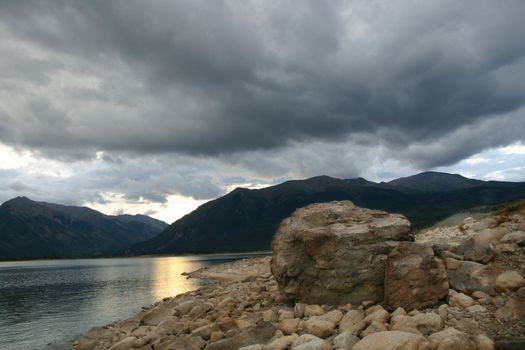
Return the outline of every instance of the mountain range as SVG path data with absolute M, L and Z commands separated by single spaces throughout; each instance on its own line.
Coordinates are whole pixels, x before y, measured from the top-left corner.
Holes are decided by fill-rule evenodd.
M 175 222 L 158 235 L 144 242 L 137 243 L 127 250 L 127 254 L 165 254 L 227 252 L 269 250 L 272 238 L 281 220 L 289 216 L 295 209 L 312 203 L 339 200 L 351 200 L 357 205 L 365 208 L 380 209 L 403 214 L 409 218 L 414 228 L 429 226 L 457 212 L 479 206 L 496 204 L 517 199 L 525 198 L 525 183 L 518 183 L 469 179 L 460 175 L 435 172 L 425 172 L 417 175 L 380 183 L 372 182 L 362 178 L 348 179 L 339 179 L 326 176 L 319 176 L 304 180 L 295 180 L 262 189 L 237 188 L 224 196 L 206 203 Z
M 0 207 L 0 260 L 16 259 L 86 257 L 108 256 L 119 254 L 126 248 L 135 243 L 154 237 L 166 228 L 168 224 L 150 217 L 141 215 L 127 215 L 109 216 L 86 207 L 67 206 L 43 202 L 36 202 L 24 197 L 18 197 L 3 203 Z
M 362 178 L 340 179 L 324 176 L 289 181 L 273 186 L 260 189 L 237 188 L 224 196 L 208 202 L 170 225 L 145 215 L 126 215 L 110 216 L 86 207 L 77 207 L 33 201 L 25 197 L 18 197 L 3 203 L 0 207 L 0 260 L 13 259 L 117 256 L 124 255 L 237 252 L 269 250 L 273 236 L 281 220 L 287 217 L 296 209 L 312 203 L 339 200 L 350 200 L 360 207 L 385 210 L 406 215 L 415 229 L 429 226 L 455 213 L 475 207 L 495 204 L 525 198 L 525 183 L 475 180 L 458 175 L 434 172 L 425 172 L 420 174 L 387 182 L 373 182 Z

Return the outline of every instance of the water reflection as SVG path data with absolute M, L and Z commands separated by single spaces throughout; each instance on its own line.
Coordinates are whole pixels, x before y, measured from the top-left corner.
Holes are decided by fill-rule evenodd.
M 100 259 L 16 262 L 0 262 L 0 350 L 29 349 L 61 349 L 71 340 L 94 326 L 107 324 L 130 316 L 140 310 L 141 306 L 150 304 L 161 299 L 198 288 L 202 282 L 194 279 L 186 279 L 181 273 L 195 270 L 208 265 L 241 258 L 246 256 L 193 256 L 187 257 Z

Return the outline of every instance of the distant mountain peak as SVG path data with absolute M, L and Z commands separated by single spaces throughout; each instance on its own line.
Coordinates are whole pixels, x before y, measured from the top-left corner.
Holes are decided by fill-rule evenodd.
M 414 175 L 393 180 L 388 183 L 389 185 L 424 192 L 432 192 L 451 191 L 465 189 L 475 187 L 481 185 L 486 182 L 480 180 L 470 179 L 459 174 L 454 174 L 432 171 L 426 171 L 421 173 Z

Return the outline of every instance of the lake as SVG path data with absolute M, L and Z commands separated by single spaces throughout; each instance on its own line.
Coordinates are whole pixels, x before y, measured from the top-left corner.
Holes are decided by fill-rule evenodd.
M 188 279 L 180 273 L 189 272 L 210 265 L 253 256 L 253 254 L 240 254 L 236 255 L 208 255 L 196 256 L 59 260 L 46 260 L 11 262 L 0 262 L 0 350 L 65 349 L 70 342 L 93 327 L 107 324 L 126 318 L 139 311 L 142 306 L 149 305 L 166 297 L 173 296 L 195 289 L 203 285 L 202 281 L 195 279 Z

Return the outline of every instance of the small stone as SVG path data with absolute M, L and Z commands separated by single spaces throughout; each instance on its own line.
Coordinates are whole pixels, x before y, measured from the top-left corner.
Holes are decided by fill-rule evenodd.
M 313 304 L 314 305 L 306 305 L 304 311 L 304 315 L 305 317 L 318 316 L 323 315 L 325 312 L 322 308 L 321 306 Z
M 475 304 L 474 300 L 470 297 L 469 296 L 462 293 L 458 293 L 449 297 L 449 305 L 459 307 L 466 308 Z
M 483 334 L 478 334 L 474 337 L 474 341 L 476 345 L 476 350 L 495 350 L 495 346 L 493 341 L 487 335 Z
M 263 350 L 264 348 L 264 346 L 260 344 L 253 344 L 255 345 L 250 345 L 239 348 L 238 350 Z
M 356 310 L 350 310 L 344 315 L 339 324 L 339 330 L 342 332 L 347 331 L 354 335 L 358 336 L 360 331 L 366 327 L 366 323 L 364 321 L 363 312 Z
M 361 333 L 361 337 L 363 337 L 363 338 L 373 333 L 381 332 L 386 331 L 388 330 L 386 325 L 383 323 L 376 321 L 372 321 L 368 327 L 364 330 Z
M 429 340 L 435 350 L 476 350 L 476 344 L 472 341 L 468 335 L 455 329 L 456 328 L 449 327 L 442 331 L 433 334 L 429 336 Z
M 332 310 L 323 315 L 320 316 L 320 318 L 324 320 L 332 323 L 337 326 L 342 318 L 343 316 L 342 312 L 338 310 Z
M 507 271 L 497 276 L 495 283 L 496 290 L 499 292 L 503 292 L 509 294 L 513 291 L 525 286 L 525 280 L 518 271 Z
M 279 328 L 285 335 L 289 335 L 295 333 L 297 333 L 300 320 L 301 319 L 296 318 L 294 319 L 285 319 L 280 322 L 278 326 L 278 330 Z
M 305 322 L 305 329 L 307 333 L 312 334 L 318 337 L 322 338 L 326 338 L 333 334 L 335 329 L 335 325 L 333 323 L 326 321 L 322 319 L 318 316 L 313 316 Z
M 298 337 L 297 333 L 292 335 L 286 336 L 275 339 L 271 341 L 271 342 L 264 346 L 264 350 L 285 350 L 289 349 L 290 346 Z
M 446 257 L 448 258 L 445 258 L 445 263 L 447 270 L 455 270 L 459 267 L 460 263 L 460 261 L 456 259 L 450 257 Z
M 401 331 L 385 331 L 372 334 L 366 337 L 365 337 L 353 346 L 352 350 L 432 350 L 431 346 L 427 340 L 423 336 Z
M 360 341 L 358 337 L 354 335 L 349 332 L 342 332 L 333 339 L 333 343 L 336 349 L 341 349 L 350 350 L 356 343 Z
M 292 344 L 291 349 L 294 350 L 332 350 L 331 346 L 328 342 L 313 335 L 309 334 L 303 334 L 296 339 Z
M 472 297 L 476 300 L 481 304 L 490 304 L 491 300 L 492 302 L 492 297 L 486 293 L 481 291 L 476 291 L 472 293 Z
M 278 318 L 274 310 L 270 309 L 265 311 L 264 311 L 262 315 L 263 316 L 263 320 L 267 322 L 277 322 L 278 320 Z
M 401 307 L 398 307 L 398 308 L 394 310 L 391 314 L 391 317 L 394 317 L 400 315 L 406 315 L 406 311 Z
M 430 312 L 431 313 L 426 313 L 417 315 L 412 317 L 415 323 L 418 330 L 425 335 L 428 335 L 435 332 L 440 331 L 443 327 L 442 319 L 438 314 Z
M 294 307 L 294 316 L 297 318 L 303 318 L 304 316 L 306 304 L 300 303 L 296 303 Z
M 466 310 L 470 313 L 476 313 L 485 312 L 487 311 L 486 308 L 480 305 L 473 305 L 466 308 Z
M 294 317 L 294 312 L 289 310 L 282 310 L 282 309 L 278 311 L 278 320 L 281 321 L 285 319 L 293 319 Z
M 215 342 L 224 338 L 224 333 L 221 331 L 215 331 L 211 333 L 210 338 L 209 337 L 210 342 Z
M 376 321 L 380 323 L 387 323 L 390 317 L 389 313 L 385 310 L 381 308 L 377 310 L 366 316 L 364 320 L 366 324 L 370 324 L 374 321 Z

